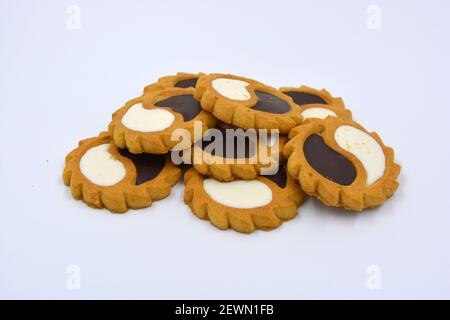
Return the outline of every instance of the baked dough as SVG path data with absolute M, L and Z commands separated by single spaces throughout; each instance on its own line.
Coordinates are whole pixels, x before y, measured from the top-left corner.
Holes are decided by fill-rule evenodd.
M 134 209 L 144 208 L 150 206 L 152 202 L 167 197 L 170 193 L 171 188 L 179 179 L 181 175 L 181 169 L 172 164 L 168 155 L 155 155 L 145 154 L 137 155 L 131 154 L 126 150 L 119 150 L 116 146 L 107 132 L 103 132 L 97 137 L 86 139 L 79 142 L 79 146 L 66 156 L 63 178 L 65 185 L 70 187 L 71 193 L 75 199 L 82 200 L 92 208 L 104 208 L 116 213 L 126 212 L 129 208 Z
M 284 148 L 284 154 L 288 159 L 288 171 L 291 176 L 298 180 L 303 190 L 308 194 L 316 197 L 326 205 L 342 207 L 349 210 L 360 211 L 366 208 L 379 206 L 394 194 L 399 184 L 396 179 L 400 171 L 400 166 L 394 162 L 394 153 L 393 149 L 384 145 L 381 139 L 376 133 L 367 131 L 360 125 L 353 121 L 340 119 L 335 117 L 328 117 L 324 119 L 308 119 L 304 124 L 293 129 L 289 135 L 290 139 Z
M 136 154 L 145 152 L 148 153 L 161 154 L 166 153 L 176 147 L 182 149 L 190 147 L 195 140 L 194 131 L 194 122 L 200 122 L 203 132 L 216 125 L 216 119 L 208 112 L 201 109 L 200 104 L 193 96 L 194 88 L 177 88 L 173 87 L 160 90 L 150 91 L 145 95 L 127 102 L 125 106 L 113 113 L 112 120 L 109 126 L 109 131 L 116 145 L 120 148 L 126 148 L 131 152 Z M 190 133 L 189 141 L 180 141 L 171 137 L 176 129 L 185 129 Z
M 299 106 L 295 105 L 290 97 L 286 96 L 276 89 L 254 80 L 237 76 L 226 74 L 209 74 L 211 75 L 201 77 L 198 81 L 195 90 L 195 97 L 201 101 L 201 106 L 207 111 L 212 113 L 220 120 L 226 123 L 242 128 L 247 129 L 251 128 L 258 129 L 277 129 L 283 134 L 287 134 L 291 128 L 301 123 L 302 120 Z
M 297 183 L 281 167 L 275 176 L 260 176 L 253 180 L 237 180 L 229 182 L 225 182 L 202 176 L 193 168 L 189 169 L 184 176 L 185 186 L 184 200 L 198 218 L 207 220 L 220 229 L 226 229 L 231 228 L 242 233 L 250 233 L 257 229 L 266 230 L 271 230 L 280 226 L 282 222 L 293 218 L 297 215 L 298 209 L 304 198 L 304 194 Z

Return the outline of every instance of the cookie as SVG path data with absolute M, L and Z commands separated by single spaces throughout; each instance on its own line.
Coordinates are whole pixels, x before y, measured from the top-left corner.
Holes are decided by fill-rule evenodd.
M 209 113 L 203 110 L 200 106 L 200 102 L 193 97 L 194 88 L 167 88 L 165 89 L 152 91 L 141 97 L 131 100 L 113 114 L 111 122 L 109 126 L 109 131 L 116 145 L 120 148 L 126 148 L 132 153 L 148 153 L 161 154 L 166 153 L 176 147 L 182 149 L 190 146 L 197 139 L 194 135 L 194 125 L 196 122 L 201 124 L 202 132 L 216 125 L 216 119 Z M 181 141 L 171 135 L 178 129 L 185 129 L 189 132 L 190 136 L 188 141 Z
M 292 99 L 276 89 L 263 84 L 257 81 L 232 75 L 224 74 L 209 74 L 211 75 L 201 77 L 198 81 L 195 90 L 195 97 L 200 100 L 202 108 L 214 114 L 217 118 L 226 123 L 234 125 L 241 128 L 247 129 L 251 128 L 258 129 L 277 129 L 282 133 L 286 134 L 292 128 L 301 123 L 302 119 L 299 106 L 293 103 Z
M 294 103 L 300 106 L 300 111 L 303 118 L 303 121 L 309 118 L 316 118 L 323 119 L 330 115 L 345 120 L 352 120 L 352 115 L 350 110 L 346 109 L 343 100 L 339 97 L 333 97 L 326 89 L 319 90 L 304 86 L 298 88 L 288 87 L 283 87 L 279 89 L 282 93 L 289 96 L 293 99 Z
M 185 184 L 184 200 L 198 218 L 209 220 L 215 226 L 221 229 L 231 228 L 239 232 L 248 233 L 252 232 L 256 229 L 271 230 L 281 225 L 282 222 L 293 218 L 297 215 L 298 208 L 303 201 L 304 195 L 297 183 L 280 167 L 276 175 L 270 176 L 261 176 L 253 180 L 239 180 L 224 182 L 202 176 L 193 167 L 187 171 L 184 178 Z
M 176 87 L 181 88 L 195 88 L 198 78 L 205 75 L 204 73 L 199 73 L 195 74 L 189 73 L 177 73 L 176 75 L 166 76 L 159 78 L 157 82 L 146 86 L 144 89 L 144 94 L 157 90 L 168 88 Z
M 277 168 L 282 158 L 282 149 L 287 139 L 287 136 L 280 136 L 276 135 L 272 141 L 270 131 L 263 135 L 259 132 L 246 130 L 219 122 L 217 129 L 210 129 L 201 140 L 197 141 L 193 146 L 192 159 L 193 166 L 200 174 L 211 176 L 217 180 L 226 181 L 237 179 L 243 179 L 247 180 L 256 179 L 261 174 Z
M 104 208 L 116 213 L 126 212 L 128 208 L 137 209 L 150 206 L 153 201 L 162 199 L 168 196 L 173 185 L 179 180 L 182 170 L 172 164 L 168 155 L 142 154 L 138 155 L 129 153 L 127 149 L 118 149 L 107 132 L 103 132 L 97 137 L 87 139 L 80 141 L 79 146 L 68 154 L 65 161 L 65 167 L 63 173 L 63 178 L 65 185 L 69 186 L 74 199 L 81 199 L 90 206 L 96 208 Z
M 400 166 L 394 162 L 394 152 L 392 148 L 385 146 L 380 138 L 376 133 L 367 131 L 360 125 L 353 121 L 339 119 L 332 116 L 325 119 L 308 119 L 304 124 L 293 129 L 289 135 L 290 140 L 285 146 L 283 151 L 288 160 L 288 173 L 297 179 L 305 192 L 320 199 L 325 205 L 341 207 L 349 210 L 360 211 L 366 208 L 379 206 L 387 199 L 391 197 L 398 187 L 397 177 L 400 171 Z

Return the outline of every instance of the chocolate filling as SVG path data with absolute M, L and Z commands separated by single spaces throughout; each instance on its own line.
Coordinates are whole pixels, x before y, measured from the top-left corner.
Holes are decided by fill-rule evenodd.
M 126 157 L 132 161 L 136 169 L 137 174 L 136 181 L 136 186 L 151 180 L 158 176 L 164 167 L 165 163 L 165 159 L 166 155 L 144 153 L 140 154 L 134 154 L 130 153 L 127 149 L 119 149 L 119 153 L 123 156 Z
M 185 95 L 180 95 L 174 96 L 164 100 L 155 103 L 155 106 L 172 108 L 171 109 L 174 111 L 179 113 L 183 115 L 184 121 L 189 121 L 193 119 L 200 113 L 202 109 L 201 109 L 199 101 L 194 99 L 193 95 L 187 94 L 183 94 Z
M 327 104 L 327 102 L 319 96 L 309 93 L 293 91 L 291 92 L 285 92 L 283 93 L 291 97 L 296 104 L 300 106 L 307 104 Z
M 281 163 L 276 174 L 272 175 L 264 175 L 262 176 L 271 180 L 275 183 L 281 188 L 285 188 L 287 181 L 287 175 L 283 165 Z
M 220 123 L 216 130 L 220 130 L 222 137 L 222 145 L 215 148 L 211 150 L 211 154 L 217 156 L 224 158 L 232 158 L 236 159 L 249 158 L 253 157 L 256 153 L 256 139 L 251 139 L 251 137 L 245 135 L 242 131 L 232 131 L 227 140 L 227 135 L 226 129 L 230 129 L 234 130 L 239 128 L 224 123 Z M 208 146 L 213 143 L 216 145 L 215 141 L 216 137 L 212 130 L 208 130 L 205 135 L 203 139 L 196 143 L 204 150 Z M 244 148 L 238 148 L 238 144 L 242 143 L 244 140 Z M 234 143 L 231 143 L 231 136 L 233 136 Z
M 252 108 L 252 109 L 270 113 L 277 114 L 281 114 L 289 112 L 291 109 L 290 105 L 285 101 L 281 99 L 276 96 L 266 92 L 258 91 L 254 91 L 259 101 Z
M 305 156 L 309 164 L 319 173 L 328 179 L 341 185 L 349 185 L 356 179 L 356 170 L 352 162 L 339 153 L 329 147 L 321 136 L 314 133 L 305 140 L 303 148 Z
M 193 79 L 189 79 L 181 80 L 175 83 L 174 87 L 183 88 L 187 88 L 191 87 L 195 88 L 196 84 L 197 84 L 198 78 L 191 78 Z

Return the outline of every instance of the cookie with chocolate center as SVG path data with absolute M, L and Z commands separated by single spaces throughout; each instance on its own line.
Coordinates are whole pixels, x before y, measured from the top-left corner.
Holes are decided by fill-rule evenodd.
M 277 168 L 280 162 L 283 158 L 282 149 L 287 139 L 287 136 L 279 136 L 277 132 L 273 134 L 268 130 L 260 131 L 262 130 L 247 130 L 223 123 L 219 122 L 218 127 L 207 131 L 202 139 L 193 144 L 192 162 L 195 169 L 202 174 L 214 177 L 215 179 L 223 181 L 229 181 L 235 179 L 243 179 L 247 180 L 254 179 L 259 175 L 263 175 L 268 172 Z
M 151 205 L 153 201 L 162 199 L 169 195 L 171 188 L 179 179 L 182 171 L 172 163 L 168 155 L 152 154 L 133 154 L 125 149 L 120 149 L 113 143 L 109 134 L 105 132 L 96 137 L 80 141 L 79 146 L 67 155 L 63 175 L 64 183 L 69 187 L 74 198 L 83 200 L 88 205 L 95 208 L 104 208 L 116 213 L 126 212 L 129 208 L 136 209 L 147 207 Z
M 245 129 L 277 129 L 284 134 L 288 133 L 291 128 L 301 123 L 302 119 L 299 106 L 293 103 L 292 99 L 276 89 L 251 79 L 225 74 L 209 74 L 211 75 L 201 77 L 198 81 L 195 90 L 195 97 L 201 101 L 202 108 L 214 114 L 217 118 L 226 123 Z
M 184 179 L 185 185 L 184 201 L 191 209 L 194 214 L 201 219 L 209 220 L 215 226 L 220 229 L 226 229 L 231 228 L 239 232 L 250 233 L 257 229 L 266 230 L 271 230 L 280 226 L 282 222 L 293 218 L 297 215 L 298 209 L 303 200 L 304 195 L 298 184 L 285 172 L 281 165 L 277 172 L 269 176 L 260 176 L 252 180 L 237 180 L 226 182 L 203 176 L 193 168 L 186 172 Z
M 294 103 L 299 106 L 303 121 L 310 118 L 316 118 L 323 119 L 330 115 L 345 120 L 351 120 L 352 116 L 351 111 L 346 108 L 342 98 L 338 97 L 334 97 L 325 89 L 318 90 L 307 86 L 302 86 L 298 88 L 292 87 L 283 87 L 278 90 L 283 93 L 291 97 Z
M 195 88 L 198 80 L 200 77 L 206 75 L 203 73 L 196 73 L 198 74 L 190 73 L 184 73 L 180 72 L 175 75 L 160 77 L 157 82 L 151 84 L 146 86 L 143 93 L 144 95 L 153 91 L 169 88 Z
M 166 153 L 176 147 L 182 149 L 190 147 L 195 140 L 194 124 L 199 123 L 203 132 L 210 128 L 215 126 L 217 120 L 208 112 L 203 110 L 200 106 L 200 102 L 194 96 L 194 88 L 183 88 L 173 87 L 160 90 L 151 91 L 141 97 L 132 100 L 126 103 L 125 106 L 113 113 L 112 120 L 109 126 L 109 131 L 116 145 L 120 148 L 126 148 L 132 153 L 138 154 L 144 152 L 148 153 L 161 154 Z M 189 133 L 189 137 L 182 139 L 172 134 L 178 129 L 184 129 Z
M 367 131 L 360 125 L 353 121 L 340 119 L 335 117 L 328 117 L 324 119 L 308 119 L 304 124 L 293 129 L 289 135 L 290 139 L 282 151 L 288 160 L 288 171 L 291 176 L 298 180 L 303 190 L 308 194 L 314 196 L 327 205 L 342 207 L 349 210 L 360 211 L 366 208 L 379 206 L 394 194 L 399 185 L 396 179 L 400 171 L 400 166 L 394 162 L 394 152 L 392 148 L 385 146 L 380 138 L 376 133 Z

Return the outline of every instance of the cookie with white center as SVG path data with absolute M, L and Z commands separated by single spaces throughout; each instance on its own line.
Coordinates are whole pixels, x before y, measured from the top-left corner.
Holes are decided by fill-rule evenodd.
M 345 120 L 351 120 L 352 116 L 351 111 L 345 108 L 345 105 L 341 97 L 334 97 L 325 89 L 318 90 L 307 86 L 302 86 L 298 88 L 290 87 L 283 87 L 278 90 L 283 93 L 291 97 L 294 103 L 300 107 L 300 111 L 303 118 L 303 121 L 310 118 L 316 118 L 323 119 L 330 115 Z
M 206 75 L 203 73 L 196 73 L 198 74 L 190 73 L 177 73 L 176 75 L 172 75 L 168 76 L 160 77 L 157 82 L 147 85 L 144 89 L 144 94 L 157 90 L 176 87 L 179 88 L 195 88 L 197 82 L 200 77 Z
M 146 154 L 131 154 L 125 149 L 118 149 L 107 132 L 103 132 L 97 137 L 87 139 L 80 141 L 79 146 L 67 155 L 63 175 L 65 185 L 69 186 L 74 199 L 82 200 L 91 207 L 98 208 L 104 208 L 116 213 L 126 212 L 129 208 L 136 209 L 147 207 L 151 205 L 153 201 L 163 199 L 169 195 L 172 186 L 176 184 L 181 175 L 181 169 L 172 164 L 168 155 Z
M 375 132 L 369 132 L 356 122 L 330 117 L 324 119 L 308 119 L 304 124 L 293 129 L 290 133 L 288 142 L 284 148 L 284 154 L 288 159 L 288 173 L 298 180 L 303 190 L 308 194 L 316 197 L 326 205 L 342 207 L 349 210 L 360 211 L 366 208 L 379 206 L 394 194 L 398 187 L 397 178 L 400 172 L 400 166 L 394 162 L 394 152 L 392 148 L 385 146 L 380 137 Z
M 217 128 L 210 129 L 205 134 L 203 138 L 194 143 L 192 155 L 192 162 L 195 169 L 202 174 L 210 176 L 218 180 L 227 181 L 238 179 L 251 180 L 264 173 L 277 168 L 283 158 L 282 151 L 284 145 L 287 140 L 287 136 L 279 136 L 277 132 L 273 137 L 270 131 L 264 132 L 253 130 L 245 130 L 219 121 Z
M 192 145 L 195 138 L 194 135 L 194 124 L 197 122 L 201 124 L 203 132 L 216 125 L 216 119 L 209 113 L 203 110 L 200 106 L 200 102 L 193 97 L 194 88 L 174 88 L 176 87 L 152 91 L 145 95 L 127 102 L 124 106 L 113 113 L 112 120 L 109 126 L 109 131 L 116 145 L 120 148 L 126 148 L 132 153 L 138 154 L 144 152 L 149 153 L 160 154 L 167 153 L 175 147 L 184 149 Z M 171 135 L 178 129 L 186 129 L 190 135 L 190 140 L 186 141 L 176 136 Z
M 217 118 L 226 123 L 242 128 L 247 129 L 251 128 L 258 129 L 277 129 L 282 133 L 288 133 L 290 129 L 301 123 L 302 119 L 299 106 L 293 103 L 292 99 L 276 89 L 254 80 L 237 76 L 225 74 L 209 74 L 211 75 L 201 77 L 198 81 L 195 90 L 195 97 L 200 100 L 202 108 L 214 114 Z
M 189 169 L 184 176 L 185 186 L 184 200 L 198 218 L 209 220 L 212 224 L 220 229 L 226 229 L 231 228 L 239 232 L 248 233 L 252 232 L 256 229 L 271 230 L 280 226 L 282 222 L 293 218 L 297 215 L 298 209 L 304 198 L 304 194 L 298 184 L 285 171 L 280 165 L 278 172 L 271 176 L 260 176 L 253 180 L 237 180 L 226 182 L 221 181 L 201 175 L 193 168 Z

